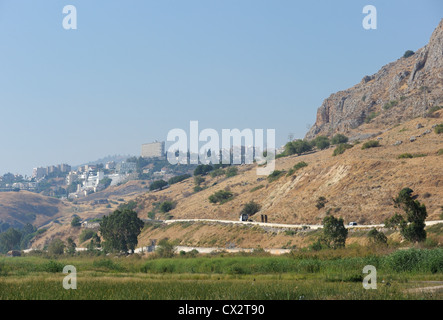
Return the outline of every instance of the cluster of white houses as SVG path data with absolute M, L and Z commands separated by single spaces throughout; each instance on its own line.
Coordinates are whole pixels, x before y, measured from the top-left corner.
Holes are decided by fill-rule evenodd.
M 72 183 L 77 183 L 77 190 L 67 196 L 70 198 L 77 198 L 84 197 L 91 193 L 99 191 L 106 187 L 104 183 L 105 179 L 109 179 L 110 181 L 109 185 L 114 186 L 118 184 L 132 179 L 136 179 L 136 164 L 131 162 L 123 162 L 115 164 L 114 162 L 108 162 L 104 167 L 109 173 L 105 174 L 104 170 L 100 169 L 96 166 L 88 165 L 80 167 L 75 171 L 70 171 L 66 177 L 66 183 L 69 187 Z

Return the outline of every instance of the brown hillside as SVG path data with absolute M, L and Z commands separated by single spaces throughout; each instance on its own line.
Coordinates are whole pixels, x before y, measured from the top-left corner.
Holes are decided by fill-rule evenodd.
M 355 221 L 361 224 L 369 224 L 380 223 L 394 211 L 392 199 L 403 187 L 410 187 L 419 195 L 418 199 L 428 207 L 429 220 L 439 218 L 443 195 L 443 172 L 441 165 L 443 158 L 436 152 L 443 147 L 443 136 L 432 132 L 419 138 L 414 142 L 409 141 L 410 136 L 418 136 L 435 124 L 441 123 L 441 118 L 417 118 L 401 125 L 393 127 L 378 136 L 381 147 L 362 150 L 359 143 L 341 155 L 332 157 L 333 148 L 301 156 L 294 156 L 278 159 L 276 169 L 287 171 L 299 161 L 304 161 L 310 164 L 289 177 L 285 176 L 272 183 L 257 175 L 254 165 L 240 167 L 239 175 L 228 179 L 221 177 L 216 178 L 206 177 L 206 189 L 197 193 L 193 193 L 194 182 L 192 178 L 162 191 L 141 196 L 136 199 L 142 208 L 139 212 L 140 216 L 146 218 L 148 212 L 153 209 L 153 203 L 173 199 L 177 204 L 176 208 L 169 212 L 175 219 L 186 218 L 200 218 L 238 220 L 239 213 L 243 205 L 252 200 L 262 204 L 262 210 L 256 216 L 256 221 L 261 214 L 267 214 L 271 223 L 319 224 L 327 213 L 344 217 L 346 222 Z M 234 199 L 222 205 L 209 203 L 208 196 L 221 189 L 230 189 L 235 195 Z M 402 153 L 422 154 L 426 156 L 409 159 L 397 159 Z M 325 207 L 319 210 L 315 205 L 320 195 L 328 199 Z M 260 185 L 265 186 L 253 192 L 250 190 Z M 402 145 L 394 146 L 395 141 L 403 141 Z M 416 129 L 418 123 L 422 124 L 424 128 Z
M 57 217 L 61 216 L 64 214 L 66 207 L 60 200 L 25 191 L 21 191 L 19 192 L 4 192 L 0 193 L 0 221 L 6 222 L 13 226 L 17 226 L 18 227 L 27 223 L 30 223 L 38 227 Z

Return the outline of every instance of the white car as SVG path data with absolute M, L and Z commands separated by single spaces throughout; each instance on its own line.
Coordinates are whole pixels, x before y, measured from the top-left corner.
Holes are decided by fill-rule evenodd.
M 350 221 L 349 226 L 357 226 L 357 222 L 351 222 Z

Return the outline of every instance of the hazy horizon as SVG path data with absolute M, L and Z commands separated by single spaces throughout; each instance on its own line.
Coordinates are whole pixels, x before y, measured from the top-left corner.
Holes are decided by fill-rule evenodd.
M 283 145 L 291 134 L 296 138 L 303 138 L 308 129 L 315 121 L 317 109 L 329 95 L 357 84 L 366 75 L 373 75 L 384 65 L 400 58 L 406 50 L 416 50 L 424 46 L 441 19 L 443 3 L 437 0 L 419 1 L 344 1 L 336 2 L 320 1 L 308 2 L 251 0 L 212 2 L 197 0 L 161 2 L 157 1 L 133 1 L 130 5 L 122 1 L 47 1 L 43 2 L 0 0 L 0 62 L 3 71 L 0 76 L 0 105 L 2 109 L 0 175 L 8 172 L 30 175 L 33 168 L 64 163 L 79 165 L 111 155 L 140 155 L 141 144 L 156 140 L 165 141 L 169 129 L 180 128 L 188 132 L 191 119 L 199 121 L 201 129 L 276 129 L 276 147 Z M 62 28 L 63 7 L 69 4 L 77 8 L 78 30 L 66 30 Z M 362 28 L 363 8 L 367 3 L 377 7 L 377 30 L 366 30 Z

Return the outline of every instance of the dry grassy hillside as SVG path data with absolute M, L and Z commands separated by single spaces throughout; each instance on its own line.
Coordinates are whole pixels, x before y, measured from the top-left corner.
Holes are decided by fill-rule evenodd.
M 7 222 L 11 225 L 16 226 L 23 225 L 27 223 L 30 223 L 36 226 L 40 226 L 51 220 L 64 215 L 67 206 L 60 201 L 60 200 L 25 191 L 18 192 L 0 192 L 0 221 Z
M 92 200 L 58 205 L 63 209 L 56 215 L 48 218 L 58 220 L 47 225 L 48 230 L 33 242 L 32 247 L 42 247 L 54 239 L 72 237 L 77 240 L 81 230 L 70 226 L 72 215 L 77 214 L 83 219 L 98 217 L 111 213 L 122 202 L 118 192 L 125 189 L 142 188 L 142 193 L 126 193 L 123 201 L 136 200 L 139 218 L 148 219 L 148 213 L 162 202 L 168 200 L 176 202 L 176 207 L 166 214 L 157 213 L 156 219 L 175 218 L 238 220 L 243 205 L 252 200 L 259 203 L 263 209 L 251 219 L 259 221 L 261 214 L 267 214 L 270 223 L 319 224 L 327 214 L 343 217 L 346 223 L 354 220 L 360 224 L 372 224 L 381 223 L 395 211 L 392 200 L 402 188 L 411 187 L 418 196 L 418 200 L 426 205 L 428 212 L 428 221 L 441 219 L 443 200 L 443 155 L 438 155 L 438 150 L 443 149 L 443 134 L 437 135 L 432 129 L 430 134 L 419 136 L 436 124 L 442 123 L 443 110 L 439 110 L 434 118 L 418 118 L 390 128 L 373 138 L 380 142 L 380 147 L 362 150 L 363 140 L 340 156 L 331 156 L 335 147 L 300 156 L 292 156 L 276 159 L 276 169 L 288 172 L 297 162 L 304 161 L 309 165 L 298 170 L 291 176 L 283 175 L 276 181 L 268 182 L 267 177 L 256 175 L 256 165 L 239 166 L 238 175 L 230 178 L 206 176 L 202 191 L 194 192 L 194 179 L 190 178 L 161 191 L 153 192 L 144 191 L 145 185 L 135 185 L 133 181 L 109 193 L 110 207 L 106 205 L 94 205 Z M 286 247 L 307 245 L 303 237 L 293 237 L 283 232 L 265 231 L 248 227 L 198 224 L 146 229 L 141 235 L 139 245 L 147 245 L 150 239 L 159 239 L 166 237 L 177 240 L 181 245 L 219 246 L 223 247 L 231 242 L 244 247 Z M 210 203 L 208 199 L 215 191 L 227 189 L 234 193 L 234 199 L 221 205 Z M 419 154 L 423 156 L 409 159 L 398 159 L 399 155 L 404 153 Z M 317 209 L 316 205 L 318 197 L 325 197 L 327 201 L 324 208 Z M 417 136 L 417 141 L 409 142 L 410 136 Z M 29 202 L 16 200 L 16 206 Z M 393 145 L 398 141 L 404 141 L 399 145 Z M 419 123 L 424 127 L 417 129 Z
M 443 189 L 442 155 L 437 155 L 438 150 L 443 148 L 443 136 L 433 132 L 418 138 L 414 143 L 409 141 L 410 136 L 418 136 L 433 125 L 441 122 L 441 118 L 418 118 L 387 130 L 374 139 L 379 139 L 381 147 L 361 150 L 363 141 L 341 155 L 332 157 L 333 148 L 301 156 L 294 156 L 278 159 L 276 169 L 287 171 L 301 160 L 307 162 L 308 166 L 299 170 L 291 176 L 283 176 L 275 182 L 269 183 L 265 177 L 256 176 L 255 165 L 242 166 L 237 176 L 231 178 L 207 176 L 205 184 L 207 188 L 197 193 L 193 192 L 194 183 L 192 178 L 159 192 L 147 194 L 136 198 L 142 208 L 139 212 L 140 216 L 146 218 L 148 212 L 153 209 L 153 203 L 171 200 L 177 203 L 176 208 L 169 212 L 175 219 L 186 218 L 202 218 L 236 220 L 243 205 L 252 200 L 261 204 L 262 210 L 255 216 L 257 221 L 261 214 L 268 214 L 268 222 L 319 224 L 327 213 L 343 217 L 346 222 L 356 221 L 360 224 L 369 224 L 380 223 L 395 211 L 392 200 L 404 186 L 412 188 L 428 209 L 428 220 L 438 219 L 441 212 Z M 208 197 L 216 191 L 227 188 L 235 195 L 234 199 L 222 205 L 209 203 Z M 404 153 L 422 154 L 426 156 L 409 159 L 398 159 L 399 155 Z M 316 208 L 317 199 L 322 196 L 328 200 L 325 207 L 320 210 Z M 264 185 L 261 189 L 251 192 L 256 186 Z M 404 142 L 398 146 L 392 145 L 399 140 Z M 418 123 L 422 124 L 424 128 L 416 129 Z

